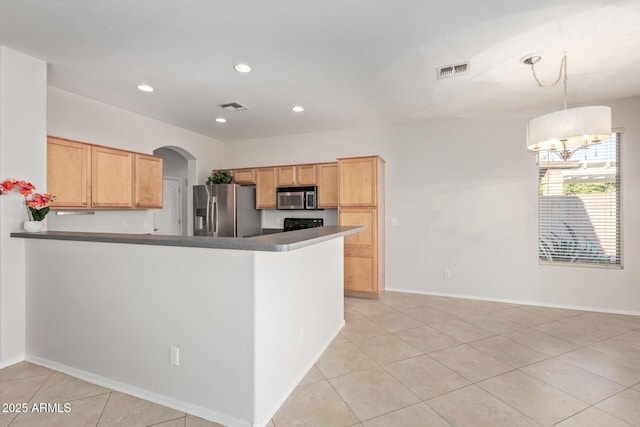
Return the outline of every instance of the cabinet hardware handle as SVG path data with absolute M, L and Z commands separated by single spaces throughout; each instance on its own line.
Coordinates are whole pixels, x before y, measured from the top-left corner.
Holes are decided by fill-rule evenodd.
M 137 202 L 136 205 L 138 208 L 140 206 L 140 202 Z
M 85 206 L 87 206 L 88 203 L 86 202 L 81 203 Z

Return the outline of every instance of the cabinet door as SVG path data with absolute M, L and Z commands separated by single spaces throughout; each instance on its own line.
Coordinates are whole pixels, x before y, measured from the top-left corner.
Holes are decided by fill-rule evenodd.
M 139 154 L 135 154 L 135 175 L 134 179 L 135 187 L 135 208 L 162 208 L 163 204 L 163 160 L 161 157 Z
M 306 165 L 302 165 L 296 166 L 296 177 L 297 185 L 306 186 L 316 185 L 317 181 L 317 168 L 315 164 L 310 164 Z
M 57 196 L 56 201 L 49 204 L 52 209 L 61 208 L 83 209 L 91 207 L 91 145 L 52 137 L 47 137 L 47 193 Z
M 296 166 L 282 166 L 277 168 L 277 180 L 278 186 L 294 186 L 297 184 L 296 173 Z
M 378 243 L 377 226 L 377 208 L 339 208 L 339 224 L 345 226 L 364 226 L 365 230 L 359 233 L 347 236 L 344 240 L 344 253 L 345 257 L 344 272 L 344 284 L 346 293 L 376 296 L 378 292 L 378 266 L 377 247 Z
M 277 172 L 276 168 L 272 167 L 270 168 L 262 168 L 256 169 L 256 209 L 276 209 L 276 188 Z
M 255 169 L 237 169 L 232 171 L 233 176 L 235 184 L 256 184 L 255 173 Z
M 129 208 L 133 207 L 133 153 L 126 151 L 97 146 L 92 146 L 92 206 L 95 208 Z
M 339 202 L 340 206 L 376 206 L 378 186 L 377 179 L 377 157 L 366 157 L 362 158 L 339 159 L 338 163 L 339 173 Z
M 318 178 L 317 180 L 318 184 L 318 208 L 336 208 L 338 205 L 338 196 L 337 169 L 338 171 L 337 163 L 329 163 L 325 164 L 320 164 L 317 166 Z

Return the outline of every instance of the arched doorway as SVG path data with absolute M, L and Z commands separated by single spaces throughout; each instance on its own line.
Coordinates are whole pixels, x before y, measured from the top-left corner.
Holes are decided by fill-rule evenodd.
M 163 183 L 165 203 L 163 209 L 154 213 L 154 232 L 161 234 L 193 235 L 192 206 L 192 187 L 197 178 L 196 159 L 192 154 L 182 148 L 173 146 L 164 146 L 156 149 L 152 154 L 163 157 Z

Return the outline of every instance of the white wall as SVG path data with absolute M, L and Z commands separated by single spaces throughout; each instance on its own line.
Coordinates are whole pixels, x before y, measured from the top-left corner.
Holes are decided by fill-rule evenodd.
M 86 380 L 230 426 L 263 426 L 268 422 L 344 325 L 343 298 L 343 238 L 339 237 L 291 251 L 270 252 L 32 239 L 27 240 L 27 360 L 55 369 Z M 180 348 L 180 366 L 170 364 L 170 346 Z M 322 260 L 323 268 L 315 272 L 318 260 Z
M 0 46 L 0 181 L 10 178 L 25 180 L 34 184 L 39 192 L 46 190 L 46 157 L 45 152 L 46 130 L 46 63 Z M 24 353 L 25 331 L 25 309 L 24 290 L 25 270 L 24 243 L 23 239 L 11 239 L 10 232 L 21 231 L 23 222 L 28 220 L 24 198 L 14 192 L 0 197 L 0 367 L 22 360 Z
M 47 108 L 47 131 L 49 135 L 101 145 L 150 154 L 156 149 L 162 147 L 178 147 L 190 153 L 196 160 L 196 171 L 189 179 L 189 186 L 204 182 L 212 168 L 223 166 L 224 152 L 224 144 L 220 141 L 137 114 L 56 88 L 49 86 Z M 49 230 L 118 232 L 147 233 L 152 231 L 152 210 L 141 211 L 98 211 L 92 216 L 61 216 L 49 215 Z M 187 215 L 187 221 L 192 221 L 191 215 Z
M 397 218 L 398 226 L 386 226 L 387 289 L 421 293 L 430 293 L 640 313 L 640 230 L 635 213 L 640 209 L 640 172 L 635 164 L 640 157 L 640 122 L 636 119 L 640 112 L 640 98 L 631 98 L 612 102 L 614 127 L 625 127 L 623 162 L 624 271 L 538 265 L 537 253 L 537 169 L 534 156 L 525 150 L 525 120 L 444 119 L 424 122 L 276 137 L 227 143 L 226 148 L 226 168 L 281 164 L 332 161 L 339 157 L 379 154 L 386 160 L 386 219 Z M 452 279 L 444 279 L 444 269 L 451 269 Z

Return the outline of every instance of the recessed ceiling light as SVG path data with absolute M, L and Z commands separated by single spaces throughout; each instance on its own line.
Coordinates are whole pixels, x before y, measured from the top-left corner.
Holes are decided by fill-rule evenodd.
M 228 121 L 224 118 L 222 117 L 218 117 L 214 120 L 218 123 L 225 123 Z
M 299 113 L 304 111 L 304 107 L 300 105 L 295 105 L 297 106 L 292 107 L 292 111 Z
M 154 88 L 146 84 L 141 84 L 136 87 L 141 91 L 146 92 L 153 92 L 154 90 Z
M 235 70 L 241 73 L 248 73 L 252 71 L 252 69 L 250 65 L 242 63 L 238 63 L 240 64 L 236 64 L 234 67 Z

